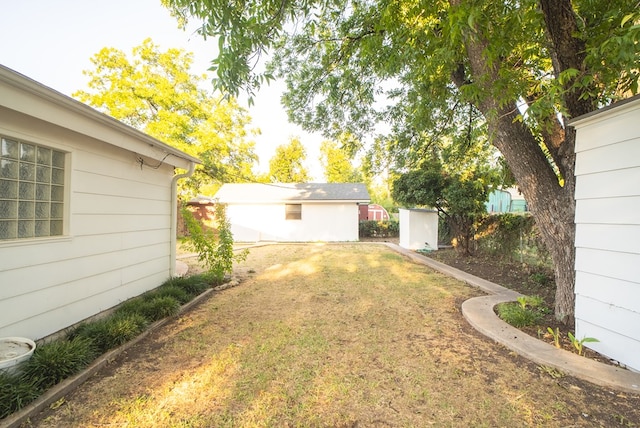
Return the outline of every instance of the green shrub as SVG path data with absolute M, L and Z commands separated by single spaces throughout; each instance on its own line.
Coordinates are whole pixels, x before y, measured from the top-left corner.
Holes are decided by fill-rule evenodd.
M 144 330 L 148 323 L 146 319 L 143 315 L 135 313 L 117 313 L 112 317 L 81 325 L 73 332 L 72 337 L 80 336 L 92 340 L 99 353 L 103 353 L 111 349 L 121 345 L 134 338 Z
M 115 314 L 119 316 L 141 314 L 143 314 L 145 302 L 141 295 L 130 299 L 126 301 L 117 307 Z
M 0 420 L 21 409 L 37 398 L 42 392 L 33 380 L 30 380 L 23 375 L 17 374 L 10 374 L 0 371 Z
M 399 236 L 399 223 L 394 220 L 385 221 L 367 220 L 359 221 L 359 235 L 361 238 L 366 237 L 376 237 L 380 238 L 387 237 L 395 237 Z
M 131 299 L 119 306 L 115 313 L 120 316 L 131 315 L 142 315 L 147 321 L 152 322 L 170 316 L 175 315 L 179 310 L 180 306 L 180 302 L 173 297 L 169 296 L 164 296 L 158 295 L 155 291 L 144 295 Z M 185 294 L 187 292 L 182 290 Z
M 32 380 L 38 388 L 46 389 L 71 376 L 79 372 L 90 364 L 96 358 L 97 353 L 92 341 L 84 337 L 76 337 L 71 340 L 58 340 L 38 346 L 29 360 L 25 363 L 24 372 L 25 377 Z
M 173 278 L 173 284 L 183 289 L 189 293 L 195 296 L 200 294 L 212 286 L 211 278 L 206 277 L 206 274 L 201 274 L 199 275 L 194 275 L 189 277 Z
M 529 280 L 533 282 L 542 287 L 547 286 L 553 283 L 553 278 L 552 278 L 547 274 L 543 272 L 534 272 L 529 276 Z
M 212 230 L 203 228 L 202 224 L 196 220 L 192 213 L 184 206 L 182 212 L 185 224 L 190 236 L 186 237 L 185 246 L 189 249 L 198 253 L 198 259 L 206 266 L 208 277 L 212 278 L 214 284 L 218 284 L 222 283 L 226 274 L 231 273 L 234 261 L 242 261 L 246 259 L 249 250 L 244 250 L 234 254 L 233 243 L 234 243 L 231 231 L 231 225 L 226 215 L 226 205 L 218 203 L 215 206 L 215 219 L 217 223 L 217 233 Z
M 535 325 L 542 319 L 542 313 L 535 309 L 528 307 L 524 307 L 519 303 L 510 302 L 498 304 L 497 308 L 498 316 L 507 323 L 518 328 Z
M 143 301 L 142 310 L 141 314 L 149 321 L 155 321 L 177 314 L 180 308 L 180 303 L 174 298 L 170 296 L 157 296 Z
M 482 218 L 477 227 L 477 243 L 480 250 L 492 256 L 514 261 L 526 262 L 533 265 L 548 265 L 550 261 L 549 253 L 543 244 L 534 220 L 530 214 L 503 213 L 487 215 Z
M 181 304 L 185 304 L 186 303 L 193 299 L 194 295 L 190 293 L 186 290 L 176 285 L 169 284 L 161 286 L 154 291 L 154 295 L 157 297 L 172 297 Z

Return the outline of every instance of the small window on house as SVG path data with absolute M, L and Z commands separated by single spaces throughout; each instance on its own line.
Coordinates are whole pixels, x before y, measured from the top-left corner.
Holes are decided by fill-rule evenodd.
M 2 137 L 0 141 L 0 241 L 4 240 L 56 236 L 63 235 L 65 160 L 65 153 L 43 146 Z
M 301 210 L 302 205 L 300 204 L 285 204 L 285 216 L 286 220 L 299 220 L 301 219 L 302 209 Z

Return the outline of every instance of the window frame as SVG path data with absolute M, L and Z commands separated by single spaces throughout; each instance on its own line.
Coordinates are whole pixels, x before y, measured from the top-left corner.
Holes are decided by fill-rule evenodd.
M 302 220 L 302 204 L 298 203 L 294 204 L 288 203 L 286 204 L 285 205 L 285 220 Z
M 35 240 L 47 240 L 65 238 L 68 232 L 69 166 L 70 153 L 48 143 L 45 144 L 10 134 L 0 133 L 0 196 L 0 204 L 5 205 L 0 220 L 4 236 L 0 236 L 0 244 L 29 242 Z M 6 171 L 1 170 L 4 164 Z

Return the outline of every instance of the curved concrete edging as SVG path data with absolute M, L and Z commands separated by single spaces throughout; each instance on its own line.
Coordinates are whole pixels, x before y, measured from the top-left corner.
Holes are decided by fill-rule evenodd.
M 541 365 L 554 368 L 564 373 L 601 386 L 608 387 L 627 392 L 640 393 L 640 373 L 635 372 L 595 361 L 556 347 L 535 338 L 508 324 L 500 319 L 494 312 L 494 308 L 498 303 L 514 301 L 522 294 L 462 271 L 391 243 L 384 243 L 385 245 L 417 262 L 489 293 L 489 295 L 471 298 L 462 304 L 462 313 L 466 320 L 479 332 L 532 361 Z

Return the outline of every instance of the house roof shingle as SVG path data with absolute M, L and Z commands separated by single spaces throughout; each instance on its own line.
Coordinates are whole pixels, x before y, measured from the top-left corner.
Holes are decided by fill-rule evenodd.
M 300 201 L 349 201 L 367 203 L 371 200 L 364 183 L 229 183 L 223 185 L 213 197 L 223 203 L 264 203 Z

